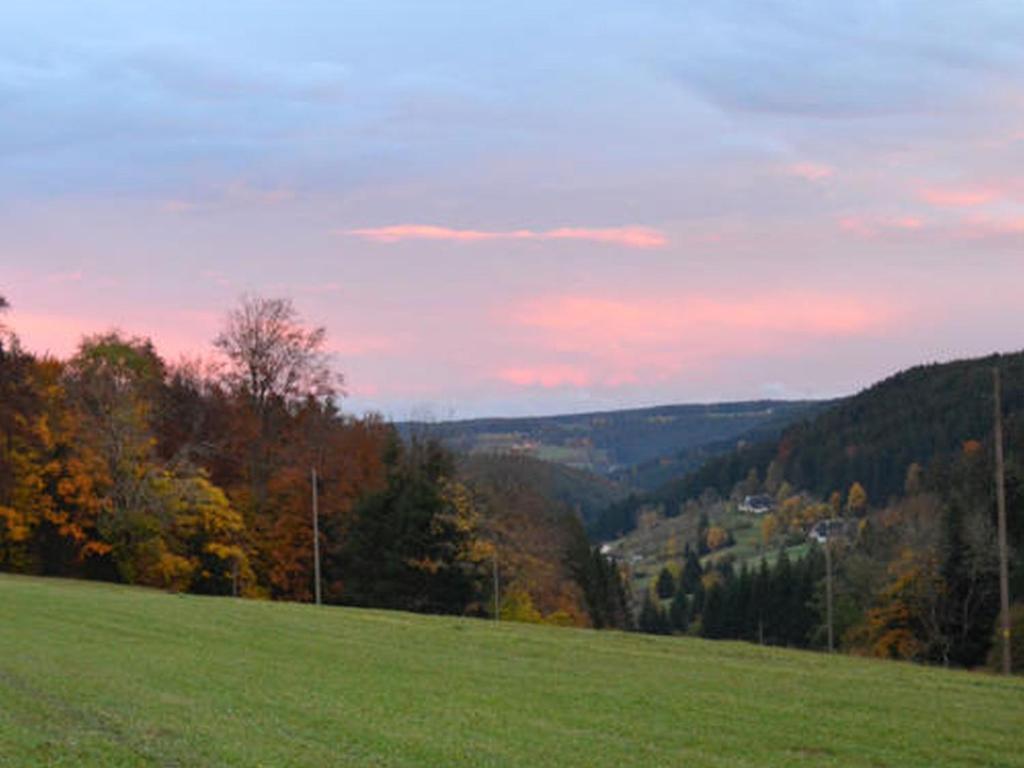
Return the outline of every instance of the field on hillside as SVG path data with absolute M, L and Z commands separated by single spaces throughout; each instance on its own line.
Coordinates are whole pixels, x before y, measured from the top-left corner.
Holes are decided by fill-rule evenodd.
M 397 765 L 592 766 L 1019 766 L 1024 764 L 1024 681 L 736 644 L 508 624 L 371 611 L 176 595 L 118 586 L 0 576 L 0 766 L 60 765 L 261 766 Z
M 682 566 L 684 547 L 688 541 L 693 546 L 698 538 L 698 512 L 691 512 L 672 517 L 653 514 L 644 518 L 639 526 L 622 536 L 607 543 L 608 552 L 629 566 L 633 593 L 642 596 L 664 567 L 677 569 Z M 709 514 L 709 523 L 723 527 L 733 535 L 735 543 L 702 558 L 702 565 L 728 558 L 732 559 L 737 570 L 744 564 L 753 569 L 759 567 L 762 557 L 772 567 L 778 559 L 780 549 L 776 547 L 765 547 L 762 542 L 761 525 L 762 518 L 738 511 L 734 502 L 717 502 L 701 509 Z M 808 541 L 784 547 L 788 557 L 793 560 L 803 557 L 809 550 Z

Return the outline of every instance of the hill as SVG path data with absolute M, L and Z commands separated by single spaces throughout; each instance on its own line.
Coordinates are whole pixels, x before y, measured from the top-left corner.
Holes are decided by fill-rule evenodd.
M 714 458 L 732 453 L 740 448 L 775 440 L 791 425 L 809 420 L 838 401 L 804 401 L 797 403 L 781 403 L 772 408 L 773 413 L 738 435 L 733 435 L 726 439 L 701 443 L 633 465 L 622 467 L 610 473 L 610 477 L 625 487 L 641 491 L 652 491 L 679 477 L 695 471 Z
M 612 506 L 590 528 L 597 538 L 610 538 L 634 528 L 638 509 L 659 505 L 669 516 L 677 513 L 681 504 L 711 489 L 721 496 L 728 496 L 736 486 L 756 472 L 758 482 L 770 482 L 769 474 L 786 481 L 793 487 L 823 497 L 835 491 L 844 492 L 855 481 L 864 486 L 870 499 L 880 504 L 902 493 L 910 464 L 933 465 L 957 453 L 967 440 L 989 441 L 992 430 L 992 368 L 998 358 L 1002 373 L 1009 451 L 1015 452 L 1024 416 L 1024 353 L 917 366 L 886 379 L 852 397 L 838 401 L 809 419 L 791 424 L 778 438 L 740 447 L 705 463 L 701 468 L 663 484 L 660 488 Z
M 641 766 L 686 764 L 724 766 L 898 766 L 1019 765 L 1024 682 L 974 674 L 750 646 L 360 610 L 164 594 L 144 589 L 0 575 L 0 764 L 9 766 L 64 765 L 360 765 Z
M 729 449 L 748 432 L 762 426 L 786 426 L 816 406 L 815 401 L 778 401 L 764 400 L 732 403 L 676 405 L 557 416 L 521 418 L 493 418 L 440 422 L 406 422 L 396 425 L 404 435 L 418 433 L 440 438 L 452 449 L 465 453 L 516 453 L 604 474 L 618 472 L 666 457 L 670 462 L 682 452 L 718 445 L 720 449 Z
M 460 455 L 458 463 L 460 476 L 472 487 L 492 486 L 528 486 L 543 499 L 548 509 L 577 514 L 585 522 L 593 519 L 608 506 L 625 498 L 628 492 L 622 485 L 609 478 L 562 464 L 536 459 L 526 455 L 474 453 Z

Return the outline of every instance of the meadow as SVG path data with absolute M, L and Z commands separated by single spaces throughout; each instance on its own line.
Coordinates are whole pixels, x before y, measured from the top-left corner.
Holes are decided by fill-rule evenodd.
M 662 766 L 1024 766 L 1024 681 L 972 673 L 731 643 L 513 624 L 368 610 L 176 595 L 133 587 L 0 575 L 0 766 L 331 766 Z

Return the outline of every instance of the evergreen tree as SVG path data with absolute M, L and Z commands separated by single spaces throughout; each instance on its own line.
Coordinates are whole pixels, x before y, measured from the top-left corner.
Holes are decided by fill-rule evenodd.
M 672 628 L 675 632 L 685 633 L 689 625 L 689 602 L 686 593 L 680 588 L 673 597 L 669 610 L 669 617 Z
M 387 455 L 388 475 L 386 488 L 364 498 L 356 508 L 354 521 L 346 533 L 336 562 L 328 566 L 328 579 L 335 577 L 344 584 L 343 603 L 433 613 L 462 613 L 479 595 L 483 574 L 460 558 L 471 532 L 464 529 L 443 490 L 453 471 L 451 456 L 437 443 L 413 443 L 406 448 L 395 437 Z
M 652 634 L 671 634 L 671 625 L 667 616 L 650 592 L 647 592 L 641 610 L 638 623 L 638 627 L 641 632 Z
M 684 567 L 681 576 L 681 588 L 688 594 L 693 594 L 697 588 L 702 576 L 702 570 L 699 559 L 688 543 L 684 552 L 685 559 Z
M 664 599 L 670 599 L 676 592 L 675 581 L 670 571 L 667 567 L 663 567 L 658 576 L 655 589 L 659 598 Z

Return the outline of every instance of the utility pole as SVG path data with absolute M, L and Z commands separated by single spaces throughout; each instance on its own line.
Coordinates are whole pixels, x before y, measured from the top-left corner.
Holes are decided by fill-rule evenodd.
M 496 545 L 493 551 L 493 559 L 492 563 L 493 575 L 494 609 L 494 622 L 500 621 L 500 597 L 499 584 L 498 553 Z
M 315 467 L 311 469 L 312 491 L 312 506 L 314 563 L 314 577 L 315 581 L 314 586 L 316 606 L 321 604 L 321 583 L 320 562 L 319 539 L 318 503 L 317 473 Z
M 1006 501 L 1005 496 L 1004 465 L 1000 371 L 997 363 L 993 368 L 994 406 L 995 471 L 999 560 L 999 571 L 1001 610 L 1002 672 L 1008 676 L 1011 672 L 1011 630 L 1009 606 L 1009 593 L 1007 553 Z
M 826 595 L 827 617 L 827 635 L 828 651 L 831 655 L 834 651 L 833 622 L 833 595 L 832 572 L 831 543 L 831 535 L 826 538 L 824 546 L 826 569 Z

